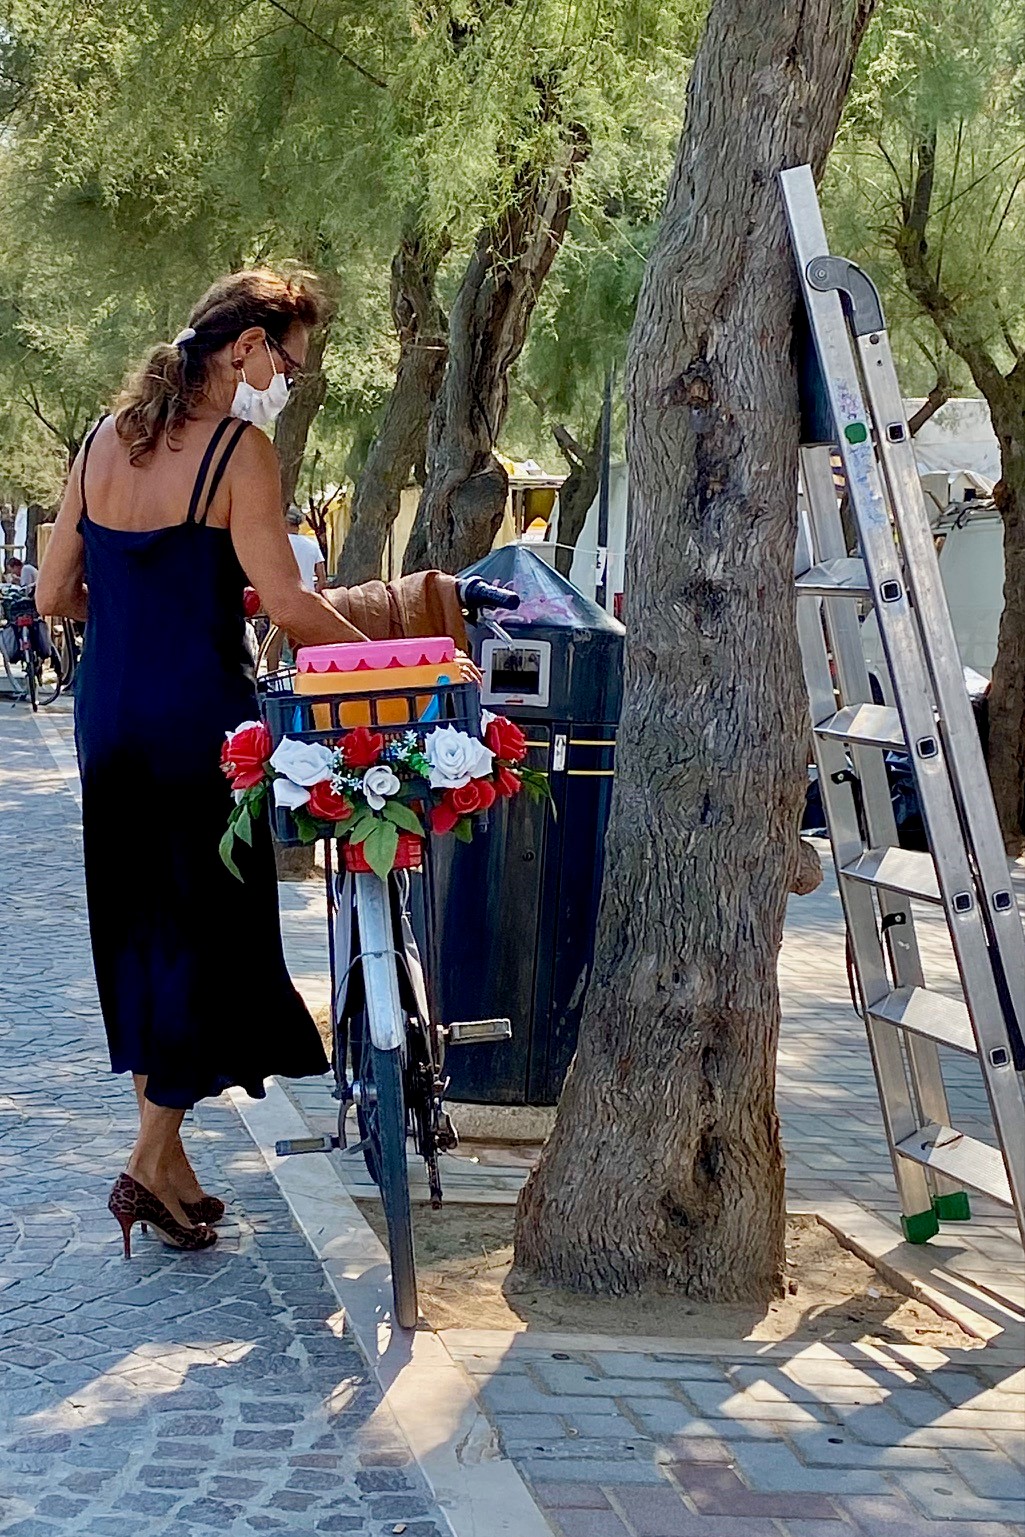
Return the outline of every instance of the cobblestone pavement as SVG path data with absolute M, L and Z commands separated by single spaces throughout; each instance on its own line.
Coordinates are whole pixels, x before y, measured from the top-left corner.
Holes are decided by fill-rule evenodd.
M 336 1302 L 251 1141 L 227 1101 L 204 1102 L 185 1133 L 206 1187 L 225 1194 L 231 1218 L 214 1251 L 183 1256 L 135 1232 L 133 1261 L 122 1261 L 119 1230 L 104 1206 L 133 1137 L 131 1084 L 108 1073 L 89 963 L 75 801 L 55 769 L 27 712 L 0 704 L 0 895 L 4 951 L 0 982 L 0 1532 L 9 1537 L 203 1537 L 213 1531 L 250 1534 L 440 1537 L 451 1530 L 430 1500 L 406 1445 L 355 1347 L 342 1333 Z
M 505 1444 L 561 1537 L 957 1537 L 1020 1537 L 1025 1509 L 1025 1373 L 1015 1352 L 938 1352 L 916 1347 L 830 1347 L 819 1344 L 773 1350 L 709 1344 L 707 1352 L 594 1350 L 541 1349 L 527 1335 L 510 1340 L 462 1330 L 448 1341 L 450 1350 L 477 1379 L 485 1405 L 500 1429 Z

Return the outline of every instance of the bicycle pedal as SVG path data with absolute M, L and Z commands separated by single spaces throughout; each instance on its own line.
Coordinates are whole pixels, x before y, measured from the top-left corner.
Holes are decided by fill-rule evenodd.
M 496 1043 L 512 1040 L 512 1025 L 509 1019 L 494 1018 L 481 1020 L 452 1022 L 447 1029 L 447 1044 L 451 1046 Z
M 338 1136 L 326 1135 L 302 1138 L 283 1139 L 276 1142 L 275 1151 L 278 1158 L 301 1154 L 327 1152 L 337 1149 L 341 1145 Z

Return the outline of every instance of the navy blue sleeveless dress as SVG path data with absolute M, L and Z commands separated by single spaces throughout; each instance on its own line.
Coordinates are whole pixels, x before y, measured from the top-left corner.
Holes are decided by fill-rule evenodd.
M 83 458 L 81 531 L 84 541 L 89 617 L 75 704 L 76 739 L 82 780 L 85 872 L 95 971 L 113 1071 L 148 1074 L 147 1098 L 160 1105 L 184 1109 L 235 1084 L 262 1098 L 264 1077 L 320 1074 L 328 1065 L 313 1020 L 289 979 L 282 951 L 275 866 L 267 818 L 262 818 L 250 849 L 237 845 L 242 884 L 225 869 L 217 850 L 233 802 L 218 762 L 226 731 L 259 717 L 253 668 L 245 642 L 243 599 L 245 580 L 228 531 L 205 523 L 211 501 L 246 425 L 227 418 L 216 426 L 204 455 L 184 523 L 141 532 L 104 527 L 91 520 L 85 495 L 89 441 Z

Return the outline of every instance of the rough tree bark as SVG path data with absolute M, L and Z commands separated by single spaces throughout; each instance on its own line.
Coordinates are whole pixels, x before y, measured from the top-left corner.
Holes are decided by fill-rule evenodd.
M 296 383 L 275 428 L 274 441 L 279 455 L 283 510 L 293 503 L 311 426 L 326 397 L 327 381 L 322 365 L 330 331 L 330 319 L 310 335 L 303 375 Z
M 1004 524 L 1004 603 L 989 701 L 988 768 L 998 815 L 1009 852 L 1019 855 L 1025 847 L 1025 352 L 1018 355 L 1008 373 L 1002 372 L 984 338 L 939 283 L 929 252 L 927 229 L 931 209 L 935 170 L 936 138 L 935 131 L 918 145 L 915 184 L 904 202 L 897 246 L 909 291 L 935 325 L 951 350 L 963 359 L 988 406 L 1001 453 L 1001 477 L 993 494 Z
M 806 711 L 797 655 L 792 570 L 796 525 L 799 414 L 791 332 L 796 286 L 777 178 L 780 169 L 808 161 L 820 172 L 831 144 L 872 0 L 843 5 L 834 0 L 713 0 L 689 85 L 686 121 L 663 217 L 639 299 L 627 374 L 632 507 L 624 700 L 596 955 L 578 1047 L 549 1142 L 520 1199 L 516 1235 L 517 1263 L 544 1282 L 619 1295 L 668 1285 L 700 1298 L 765 1300 L 781 1286 L 784 1228 L 783 1168 L 774 1090 L 779 1011 L 776 965 L 805 789 Z
M 487 553 L 503 517 L 508 478 L 494 451 L 508 407 L 508 373 L 522 349 L 539 294 L 567 230 L 576 174 L 589 150 L 582 133 L 571 130 L 554 164 L 542 168 L 528 167 L 517 176 L 509 208 L 496 223 L 480 231 L 449 317 L 449 356 L 428 436 L 428 475 L 404 560 L 406 573 L 432 566 L 454 573 Z
M 600 413 L 588 449 L 584 448 L 564 426 L 557 425 L 552 430 L 560 451 L 570 467 L 570 473 L 559 490 L 558 547 L 556 551 L 556 568 L 564 577 L 569 577 L 576 546 L 585 523 L 588 512 L 598 493 L 601 465 L 602 418 Z
M 446 248 L 412 230 L 403 239 L 391 265 L 391 310 L 401 349 L 395 382 L 354 494 L 350 526 L 338 570 L 338 585 L 350 586 L 381 577 L 386 540 L 399 512 L 402 489 L 407 485 L 412 467 L 421 464 L 426 456 L 428 426 L 442 380 L 448 349 L 447 323 L 435 292 L 436 275 Z

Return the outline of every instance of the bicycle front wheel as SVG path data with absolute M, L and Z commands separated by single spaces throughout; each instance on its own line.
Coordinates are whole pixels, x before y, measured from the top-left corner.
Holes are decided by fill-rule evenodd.
M 363 1055 L 364 1073 L 369 1055 L 373 1075 L 372 1102 L 368 1107 L 367 1127 L 372 1145 L 388 1232 L 396 1323 L 403 1329 L 415 1329 L 418 1319 L 418 1307 L 406 1147 L 407 1125 L 401 1054 L 398 1049 L 382 1050 L 372 1045 Z

